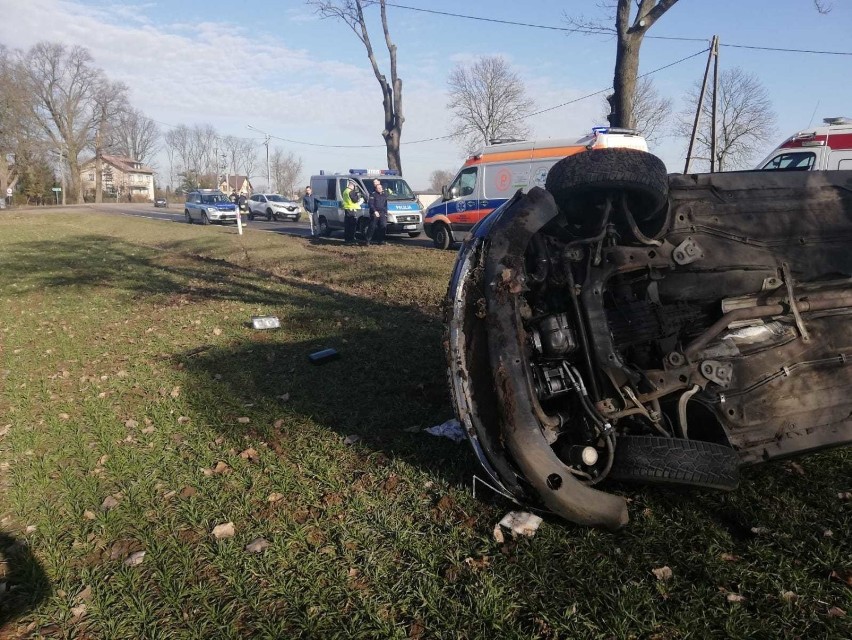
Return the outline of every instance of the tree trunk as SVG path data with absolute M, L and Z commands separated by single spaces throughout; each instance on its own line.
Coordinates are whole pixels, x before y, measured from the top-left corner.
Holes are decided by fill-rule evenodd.
M 69 152 L 68 160 L 68 164 L 70 176 L 70 183 L 72 193 L 76 194 L 76 204 L 84 204 L 84 201 L 82 189 L 80 169 L 77 153 Z
M 613 84 L 614 92 L 610 99 L 612 111 L 608 118 L 611 126 L 616 127 L 631 128 L 635 125 L 633 115 L 633 104 L 638 73 L 639 53 L 642 40 L 626 34 L 618 37 L 615 67 Z

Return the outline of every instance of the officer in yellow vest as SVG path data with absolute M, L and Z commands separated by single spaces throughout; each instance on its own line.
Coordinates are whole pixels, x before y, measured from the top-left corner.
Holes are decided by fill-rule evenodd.
M 358 218 L 361 210 L 360 204 L 361 196 L 354 181 L 350 180 L 342 193 L 342 203 L 344 211 L 344 238 L 346 244 L 354 244 Z

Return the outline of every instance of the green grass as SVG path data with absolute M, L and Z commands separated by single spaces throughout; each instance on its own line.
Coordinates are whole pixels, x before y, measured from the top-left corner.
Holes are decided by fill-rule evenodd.
M 454 257 L 450 252 L 389 246 L 371 251 L 272 235 L 77 212 L 3 214 L 0 223 L 0 430 L 8 432 L 0 439 L 0 551 L 5 592 L 0 595 L 0 637 L 124 638 L 408 638 L 843 638 L 852 635 L 850 514 L 852 504 L 837 495 L 852 488 L 852 457 L 847 449 L 800 459 L 802 473 L 787 463 L 745 470 L 741 489 L 731 494 L 618 487 L 630 497 L 631 524 L 614 534 L 548 519 L 534 538 L 496 544 L 491 528 L 511 506 L 489 496 L 472 499 L 469 482 L 478 469 L 469 448 L 408 429 L 431 426 L 452 417 L 445 385 L 440 305 Z M 278 314 L 284 329 L 258 333 L 245 326 L 251 315 Z M 342 359 L 320 366 L 309 365 L 306 354 L 328 346 L 338 348 Z M 213 540 L 212 527 L 230 521 L 237 527 L 234 539 Z M 246 553 L 245 545 L 261 535 L 272 544 L 261 554 Z M 123 561 L 134 551 L 146 551 L 142 564 L 127 567 Z M 658 582 L 651 570 L 670 566 L 673 579 Z M 256 463 L 239 457 L 249 447 L 259 452 Z M 204 474 L 221 460 L 230 473 Z M 107 496 L 116 496 L 117 507 L 100 509 Z M 354 433 L 363 439 L 351 447 L 342 441 Z M 846 617 L 828 614 L 833 606 L 846 610 Z

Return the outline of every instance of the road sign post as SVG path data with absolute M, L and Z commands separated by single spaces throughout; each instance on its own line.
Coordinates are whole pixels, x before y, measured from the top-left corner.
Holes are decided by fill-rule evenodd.
M 56 200 L 56 203 L 58 206 L 59 202 L 59 194 L 62 190 L 62 188 L 58 187 L 53 187 L 52 190 L 54 192 Z

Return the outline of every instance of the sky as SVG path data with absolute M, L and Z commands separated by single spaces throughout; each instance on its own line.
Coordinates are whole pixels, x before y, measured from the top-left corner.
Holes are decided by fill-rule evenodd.
M 131 102 L 164 129 L 180 124 L 211 124 L 222 134 L 255 139 L 261 159 L 266 155 L 261 131 L 276 137 L 269 143 L 302 158 L 305 178 L 314 173 L 386 166 L 380 91 L 361 42 L 343 23 L 320 18 L 301 0 L 159 0 L 0 0 L 0 44 L 23 50 L 42 40 L 86 46 L 110 78 L 128 84 Z M 397 46 L 405 118 L 401 156 L 404 173 L 414 189 L 426 188 L 433 169 L 458 170 L 466 155 L 454 140 L 411 143 L 426 138 L 445 136 L 450 130 L 446 82 L 450 69 L 483 55 L 503 55 L 523 80 L 538 109 L 554 107 L 611 86 L 615 52 L 614 38 L 485 22 L 388 7 L 390 33 Z M 852 83 L 848 82 L 852 56 L 796 53 L 739 48 L 732 45 L 852 52 L 848 34 L 852 19 L 852 0 L 833 0 L 833 10 L 825 16 L 814 10 L 812 0 L 681 0 L 648 31 L 649 36 L 707 39 L 720 36 L 720 70 L 738 67 L 757 75 L 768 91 L 777 115 L 776 134 L 765 142 L 760 158 L 791 134 L 829 116 L 852 116 Z M 394 4 L 493 19 L 565 27 L 565 14 L 607 20 L 598 0 L 526 0 L 522 3 L 499 0 L 400 0 Z M 578 138 L 604 119 L 603 98 L 595 95 L 529 118 L 534 138 Z M 682 110 L 682 94 L 703 77 L 706 53 L 651 74 L 658 89 Z M 651 71 L 706 49 L 706 42 L 646 38 L 641 49 L 640 73 Z M 670 136 L 651 148 L 672 172 L 684 170 L 685 141 Z M 380 66 L 387 70 L 388 58 L 376 7 L 366 12 Z M 167 164 L 162 152 L 152 163 L 165 175 Z M 253 180 L 255 184 L 265 182 L 264 162 Z M 320 145 L 365 145 L 357 149 L 336 149 Z

